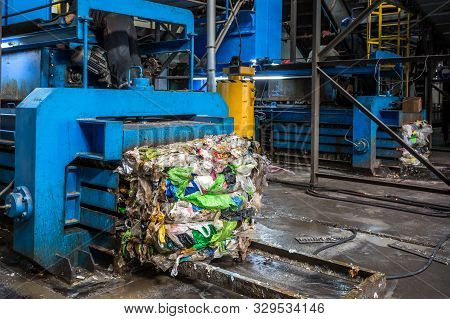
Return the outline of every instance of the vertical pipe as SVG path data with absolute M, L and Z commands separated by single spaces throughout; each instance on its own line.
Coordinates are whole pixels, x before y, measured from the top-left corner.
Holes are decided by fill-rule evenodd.
M 295 61 L 296 63 L 297 53 L 297 13 L 298 11 L 297 0 L 291 0 L 291 7 L 290 34 L 290 61 L 294 63 Z
M 195 54 L 194 50 L 195 46 L 194 47 L 195 42 L 195 38 L 193 34 L 189 34 L 190 40 L 190 60 L 189 65 L 190 63 L 189 72 L 189 90 L 193 90 L 194 88 L 193 82 L 194 78 L 194 74 L 195 58 Z
M 83 27 L 83 78 L 83 88 L 87 89 L 88 87 L 88 54 L 89 56 L 88 47 L 88 41 L 89 33 L 88 35 L 89 29 L 89 20 L 88 18 L 84 18 L 82 19 Z
M 311 124 L 311 177 L 310 181 L 311 185 L 318 186 L 318 178 L 317 174 L 319 169 L 319 146 L 320 102 L 320 74 L 318 70 L 321 34 L 321 1 L 313 1 L 313 34 L 312 57 L 312 89 Z
M 216 81 L 215 77 L 216 67 L 216 55 L 215 51 L 216 33 L 216 0 L 208 0 L 207 3 L 207 65 L 207 86 L 209 92 L 216 92 Z
M 228 19 L 229 15 L 229 1 L 231 0 L 227 0 L 225 1 L 226 3 L 226 17 L 225 15 L 226 20 Z

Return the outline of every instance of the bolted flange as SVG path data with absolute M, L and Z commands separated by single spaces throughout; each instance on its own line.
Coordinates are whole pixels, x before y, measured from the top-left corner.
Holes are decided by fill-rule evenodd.
M 6 205 L 11 206 L 7 210 L 7 216 L 14 219 L 17 222 L 24 221 L 28 220 L 31 216 L 33 212 L 33 203 L 32 199 L 31 194 L 27 187 L 23 186 L 20 186 L 15 188 L 13 192 L 6 196 Z
M 369 143 L 366 139 L 362 138 L 361 139 L 357 139 L 354 144 L 354 145 L 356 152 L 360 153 L 364 153 L 368 151 L 369 149 Z

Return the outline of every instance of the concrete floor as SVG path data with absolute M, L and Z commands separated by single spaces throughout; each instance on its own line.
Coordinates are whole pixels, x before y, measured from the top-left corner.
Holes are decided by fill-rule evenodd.
M 391 243 L 400 242 L 405 245 L 427 251 L 450 230 L 450 220 L 446 219 L 419 215 L 393 210 L 312 197 L 302 189 L 271 183 L 267 189 L 263 201 L 263 211 L 258 218 L 257 235 L 258 240 L 302 252 L 311 253 L 322 244 L 299 244 L 295 238 L 302 236 L 323 236 L 329 234 L 348 236 L 347 232 L 338 227 L 351 227 L 359 230 L 357 237 L 353 241 L 320 253 L 320 257 L 342 261 L 382 272 L 389 275 L 405 273 L 421 267 L 427 260 L 387 247 Z M 99 271 L 94 274 L 82 274 L 87 277 L 74 286 L 69 286 L 47 274 L 27 261 L 8 253 L 0 238 L 0 298 L 239 298 L 240 296 L 213 285 L 202 282 L 176 279 L 148 270 L 124 277 L 118 277 L 105 270 Z M 388 282 L 385 298 L 450 298 L 450 276 L 446 265 L 434 263 L 427 271 L 415 277 Z M 375 195 L 390 194 L 436 204 L 450 206 L 449 196 L 423 193 L 336 181 L 321 180 L 322 186 L 363 191 Z M 275 177 L 303 182 L 308 180 L 308 172 L 306 168 L 296 172 L 295 176 L 282 174 Z M 450 258 L 450 242 L 440 252 L 440 256 Z M 425 182 L 418 181 L 415 183 L 439 186 L 439 182 Z

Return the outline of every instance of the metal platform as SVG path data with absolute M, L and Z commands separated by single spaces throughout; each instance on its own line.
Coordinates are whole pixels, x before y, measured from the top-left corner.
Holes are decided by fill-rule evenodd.
M 201 280 L 252 298 L 342 298 L 346 299 L 357 298 L 376 298 L 381 297 L 386 286 L 385 276 L 378 272 L 339 262 L 322 259 L 317 257 L 286 250 L 260 242 L 254 241 L 250 247 L 246 261 L 239 263 L 229 260 L 220 260 L 214 261 L 210 264 L 204 263 L 184 263 L 179 266 L 179 274 L 190 279 Z

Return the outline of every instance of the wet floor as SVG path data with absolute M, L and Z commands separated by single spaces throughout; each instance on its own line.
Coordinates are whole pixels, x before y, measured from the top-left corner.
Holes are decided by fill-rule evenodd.
M 398 243 L 430 253 L 432 245 L 449 232 L 450 223 L 448 219 L 425 216 L 395 210 L 317 198 L 307 195 L 304 190 L 273 183 L 266 190 L 263 202 L 263 210 L 258 218 L 257 238 L 261 241 L 301 252 L 311 253 L 323 244 L 301 244 L 295 238 L 309 236 L 317 237 L 326 236 L 348 236 L 350 233 L 339 228 L 348 227 L 358 229 L 357 237 L 346 244 L 321 252 L 320 257 L 341 261 L 382 272 L 389 275 L 406 273 L 421 267 L 427 260 L 389 247 L 389 244 Z M 236 298 L 241 296 L 216 286 L 198 281 L 175 279 L 150 269 L 123 277 L 116 276 L 107 270 L 81 276 L 76 285 L 70 286 L 51 276 L 22 258 L 10 254 L 5 243 L 5 238 L 0 238 L 0 298 Z M 388 282 L 385 298 L 450 298 L 450 285 L 449 266 L 434 263 L 427 271 L 420 275 L 406 279 Z M 337 297 L 336 292 L 340 289 L 329 290 L 330 284 L 339 284 L 343 293 L 348 288 L 346 283 L 330 283 L 324 282 L 310 274 L 299 274 L 297 269 L 286 269 L 285 273 L 279 271 L 281 266 L 254 256 L 250 256 L 251 264 L 241 265 L 239 270 L 245 274 L 256 273 L 275 282 L 287 281 L 284 276 L 297 277 L 299 284 L 295 284 L 295 288 L 313 296 L 316 286 L 322 287 L 323 297 Z M 450 205 L 449 196 L 334 181 L 321 180 L 323 186 L 363 191 L 375 195 L 389 194 L 441 205 Z M 305 182 L 309 178 L 306 170 L 297 172 L 296 176 L 276 176 Z M 443 257 L 450 258 L 450 242 L 438 254 Z M 428 182 L 426 186 L 433 186 L 433 182 Z

